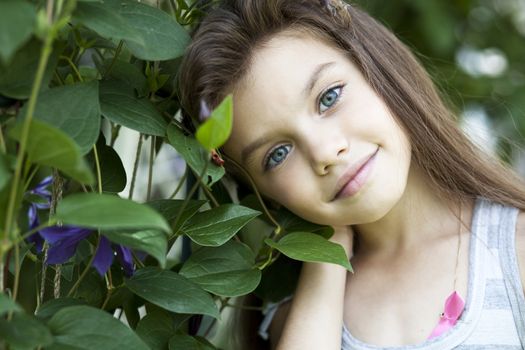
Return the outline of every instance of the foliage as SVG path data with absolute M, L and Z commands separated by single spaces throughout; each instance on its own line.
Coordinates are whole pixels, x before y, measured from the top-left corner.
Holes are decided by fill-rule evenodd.
M 203 316 L 213 325 L 226 307 L 232 306 L 230 299 L 256 291 L 263 297 L 277 280 L 270 268 L 276 263 L 282 264 L 286 256 L 301 261 L 327 261 L 351 268 L 341 247 L 326 240 L 332 230 L 305 222 L 285 211 L 271 212 L 259 201 L 247 200 L 251 207 L 235 203 L 227 195 L 221 180 L 225 173 L 216 150 L 225 142 L 231 132 L 232 118 L 231 95 L 216 109 L 205 114 L 208 119 L 197 131 L 196 138 L 188 134 L 180 123 L 175 82 L 178 61 L 189 41 L 188 33 L 210 2 L 158 1 L 147 4 L 131 0 L 49 0 L 45 1 L 9 0 L 0 3 L 0 347 L 60 349 L 215 349 L 209 341 L 211 327 L 198 330 Z M 132 199 L 136 171 L 129 180 L 125 172 L 121 156 L 114 148 L 121 126 L 140 132 L 139 151 L 143 140 L 151 141 L 150 171 L 156 158 L 155 150 L 169 144 L 184 158 L 194 178 L 184 199 L 152 198 L 150 186 L 145 204 Z M 270 229 L 257 244 L 251 244 L 240 231 L 257 217 L 268 221 Z M 185 257 L 169 254 L 181 241 L 192 242 L 192 254 Z M 272 288 L 271 296 L 289 294 L 293 289 L 293 280 L 289 279 Z M 128 183 L 132 183 L 128 199 L 119 196 Z

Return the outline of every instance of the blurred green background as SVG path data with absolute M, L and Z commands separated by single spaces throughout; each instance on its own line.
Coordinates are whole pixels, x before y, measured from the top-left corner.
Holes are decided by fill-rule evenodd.
M 413 50 L 429 72 L 451 106 L 461 119 L 468 133 L 472 134 L 484 147 L 497 153 L 505 160 L 513 164 L 521 174 L 525 175 L 524 147 L 525 141 L 525 0 L 349 0 L 350 3 L 356 4 L 367 11 L 390 29 Z

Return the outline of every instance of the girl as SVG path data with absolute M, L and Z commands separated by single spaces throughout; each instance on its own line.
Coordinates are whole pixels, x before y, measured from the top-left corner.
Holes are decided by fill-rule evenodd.
M 342 245 L 351 259 L 354 275 L 337 265 L 304 262 L 292 301 L 280 306 L 270 328 L 270 343 L 278 349 L 488 349 L 521 349 L 525 344 L 525 301 L 523 290 L 525 275 L 525 188 L 520 178 L 495 160 L 481 153 L 461 132 L 419 63 L 397 38 L 364 12 L 339 0 L 226 0 L 208 15 L 197 30 L 180 69 L 181 99 L 186 115 L 198 117 L 201 100 L 214 107 L 228 94 L 234 93 L 234 123 L 232 136 L 221 151 L 246 169 L 263 195 L 311 222 L 334 227 L 333 241 Z

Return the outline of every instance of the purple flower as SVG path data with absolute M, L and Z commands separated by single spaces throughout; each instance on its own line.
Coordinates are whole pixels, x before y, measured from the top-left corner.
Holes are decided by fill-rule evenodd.
M 106 237 L 102 236 L 93 262 L 93 265 L 100 275 L 104 275 L 107 271 L 111 265 L 116 254 L 117 258 L 121 265 L 126 276 L 131 277 L 134 272 L 134 268 L 132 252 L 129 248 L 118 244 L 112 244 Z
M 29 228 L 30 230 L 34 229 L 40 225 L 40 223 L 37 212 L 38 209 L 49 209 L 51 200 L 51 194 L 47 187 L 52 184 L 52 176 L 48 176 L 41 181 L 36 187 L 28 192 L 28 194 L 38 197 L 40 197 L 40 200 L 36 202 L 31 202 L 28 211 Z M 42 251 L 43 244 L 44 240 L 37 232 L 27 238 L 28 241 L 35 244 L 35 246 L 38 252 Z
M 69 260 L 75 253 L 80 242 L 88 237 L 93 231 L 88 229 L 66 226 L 54 226 L 40 230 L 41 235 L 50 245 L 46 264 L 61 264 Z M 116 254 L 126 275 L 131 276 L 134 271 L 134 267 L 132 257 L 132 253 L 130 249 L 121 245 L 113 244 L 105 237 L 101 236 L 99 244 L 93 260 L 93 266 L 102 277 L 107 272 L 113 262 L 115 254 Z
M 67 262 L 75 253 L 77 248 L 81 241 L 89 237 L 93 231 L 89 229 L 63 225 L 65 226 L 55 226 L 44 228 L 29 237 L 28 241 L 34 243 L 36 248 L 40 254 L 45 239 L 49 245 L 46 264 L 61 264 Z M 102 276 L 107 272 L 114 260 L 115 254 L 127 276 L 131 276 L 134 271 L 134 267 L 131 250 L 121 245 L 113 244 L 105 237 L 101 236 L 99 244 L 93 261 L 93 265 L 99 274 Z M 43 200 L 36 203 L 31 202 L 28 211 L 29 226 L 32 230 L 40 225 L 37 213 L 38 209 L 50 209 L 51 193 L 47 189 L 52 182 L 52 177 L 47 177 L 28 193 L 39 197 Z
M 48 264 L 61 264 L 69 260 L 75 253 L 80 242 L 88 237 L 92 232 L 92 230 L 69 226 L 54 226 L 46 228 L 39 231 L 39 233 L 49 244 L 48 254 L 46 262 Z

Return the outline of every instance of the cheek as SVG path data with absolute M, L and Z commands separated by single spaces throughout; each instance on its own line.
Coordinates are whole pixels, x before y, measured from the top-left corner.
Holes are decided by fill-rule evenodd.
M 260 187 L 261 191 L 268 197 L 278 202 L 288 208 L 295 206 L 299 203 L 304 203 L 309 198 L 311 198 L 311 191 L 313 187 L 313 183 L 308 180 L 308 175 L 306 171 L 300 171 L 300 169 L 293 169 L 296 167 L 288 167 L 290 168 L 277 174 Z
M 273 180 L 265 185 L 264 187 L 261 187 L 261 191 L 268 197 L 276 201 L 282 205 L 287 207 L 296 200 L 296 192 L 295 186 L 293 181 L 287 181 L 287 178 L 283 177 L 279 177 L 278 179 Z

